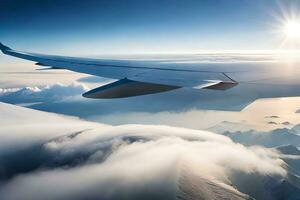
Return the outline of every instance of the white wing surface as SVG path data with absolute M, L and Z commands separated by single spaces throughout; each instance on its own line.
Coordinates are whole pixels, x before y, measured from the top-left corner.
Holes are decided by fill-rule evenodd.
M 10 48 L 0 43 L 0 48 L 3 53 L 12 56 L 36 62 L 36 64 L 45 67 L 65 69 L 76 72 L 115 79 L 119 81 L 91 90 L 82 96 L 93 98 L 117 98 L 135 96 L 163 92 L 184 87 L 188 87 L 196 89 L 209 89 L 216 92 L 207 92 L 213 97 L 224 98 L 224 100 L 231 98 L 241 99 L 240 105 L 244 107 L 256 99 L 261 98 L 279 97 L 300 96 L 300 65 L 297 63 L 284 62 L 273 60 L 244 60 L 243 59 L 223 62 L 187 62 L 183 61 L 179 62 L 170 60 L 121 60 L 99 59 L 83 58 L 47 55 L 17 51 Z

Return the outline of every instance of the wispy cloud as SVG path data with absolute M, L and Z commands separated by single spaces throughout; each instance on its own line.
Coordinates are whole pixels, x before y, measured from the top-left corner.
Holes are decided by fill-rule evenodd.
M 69 84 L 71 85 L 66 85 L 58 83 L 55 84 L 42 87 L 34 87 L 14 88 L 0 89 L 0 96 L 1 100 L 5 102 L 16 103 L 23 103 L 44 102 L 48 102 L 59 101 L 64 99 L 68 97 L 72 97 L 77 96 L 83 93 L 88 90 L 88 87 L 83 84 L 75 83 Z

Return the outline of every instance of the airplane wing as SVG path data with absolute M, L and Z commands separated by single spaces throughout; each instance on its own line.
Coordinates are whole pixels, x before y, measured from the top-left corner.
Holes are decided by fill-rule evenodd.
M 226 90 L 238 84 L 223 72 L 206 71 L 190 69 L 176 69 L 169 67 L 161 66 L 161 63 L 148 61 L 117 60 L 95 59 L 79 58 L 37 54 L 18 51 L 12 49 L 0 43 L 0 48 L 4 54 L 36 62 L 37 65 L 46 67 L 49 66 L 55 69 L 65 69 L 76 72 L 109 78 L 118 79 L 118 81 L 92 90 L 84 94 L 83 97 L 94 98 L 117 98 L 135 96 L 162 92 L 172 90 L 183 87 L 190 87 L 198 89 L 203 89 Z
M 4 54 L 35 62 L 39 66 L 57 69 L 65 69 L 76 72 L 115 79 L 118 81 L 90 90 L 82 96 L 92 98 L 118 98 L 142 95 L 168 91 L 180 88 L 191 88 L 198 89 L 201 94 L 201 101 L 206 102 L 208 109 L 214 109 L 216 104 L 220 104 L 222 108 L 230 109 L 231 107 L 240 110 L 254 101 L 259 98 L 289 97 L 294 96 L 300 96 L 300 70 L 299 63 L 295 62 L 261 61 L 253 60 L 226 62 L 205 62 L 197 63 L 148 60 L 120 60 L 98 59 L 72 57 L 49 55 L 45 55 L 14 50 L 0 43 L 0 49 Z M 231 106 L 224 105 L 224 102 L 231 102 Z

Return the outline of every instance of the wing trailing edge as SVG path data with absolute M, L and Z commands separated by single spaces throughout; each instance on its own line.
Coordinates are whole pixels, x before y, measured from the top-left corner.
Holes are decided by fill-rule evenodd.
M 45 55 L 14 50 L 0 43 L 0 50 L 5 54 L 27 60 L 34 61 L 38 66 L 47 67 L 38 70 L 65 69 L 76 72 L 120 80 L 92 90 L 82 95 L 88 98 L 119 98 L 151 94 L 163 92 L 183 87 L 188 87 L 197 89 L 226 90 L 236 86 L 238 83 L 223 72 L 199 70 L 195 69 L 173 68 L 158 63 L 127 60 L 116 60 L 94 59 L 69 57 L 50 55 Z

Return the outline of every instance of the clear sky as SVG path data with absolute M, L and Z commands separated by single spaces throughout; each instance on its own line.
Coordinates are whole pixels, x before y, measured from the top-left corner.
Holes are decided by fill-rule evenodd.
M 294 0 L 259 0 L 255 1 L 247 0 L 118 0 L 111 1 L 105 0 L 92 0 L 88 1 L 72 0 L 28 0 L 24 1 L 14 0 L 0 0 L 0 41 L 16 48 L 43 52 L 85 54 L 122 53 L 159 53 L 178 52 L 182 53 L 221 50 L 258 50 L 275 49 L 279 47 L 281 42 L 274 32 L 280 18 L 292 9 L 295 13 L 300 5 L 300 1 Z

